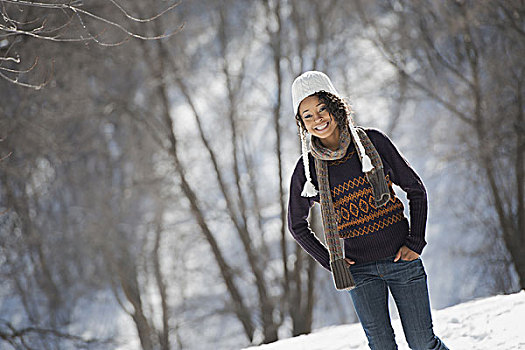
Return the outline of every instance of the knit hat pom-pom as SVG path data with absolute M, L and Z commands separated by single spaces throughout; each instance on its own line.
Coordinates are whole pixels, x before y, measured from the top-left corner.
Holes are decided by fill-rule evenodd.
M 370 171 L 373 170 L 373 166 L 369 157 L 367 156 L 369 155 L 364 154 L 362 160 L 362 171 L 365 172 L 365 173 Z
M 312 182 L 308 180 L 305 184 L 303 190 L 301 194 L 304 197 L 312 197 L 317 195 L 318 193 L 318 192 Z

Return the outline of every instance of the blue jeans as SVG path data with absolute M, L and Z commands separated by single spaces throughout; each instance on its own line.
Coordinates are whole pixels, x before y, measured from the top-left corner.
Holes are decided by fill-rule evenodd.
M 427 276 L 421 258 L 410 261 L 399 260 L 394 262 L 394 257 L 366 263 L 357 263 L 350 268 L 357 287 L 350 291 L 355 310 L 367 337 L 369 346 L 373 350 L 386 350 L 397 349 L 388 309 L 388 293 L 389 289 L 397 306 L 406 340 L 411 349 L 440 350 L 448 350 L 445 344 L 434 334 L 427 285 Z

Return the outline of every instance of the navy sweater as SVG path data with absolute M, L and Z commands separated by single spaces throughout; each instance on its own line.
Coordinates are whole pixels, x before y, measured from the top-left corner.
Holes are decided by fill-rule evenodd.
M 427 199 L 426 190 L 420 178 L 389 138 L 381 130 L 365 127 L 365 131 L 376 148 L 383 162 L 385 176 L 390 189 L 391 199 L 386 205 L 379 208 L 374 207 L 371 186 L 365 179 L 353 142 L 351 142 L 344 158 L 328 162 L 329 181 L 333 203 L 337 218 L 340 236 L 344 238 L 345 256 L 359 263 L 377 260 L 395 255 L 401 246 L 405 245 L 420 255 L 426 243 L 425 233 L 427 214 Z M 291 234 L 301 247 L 325 268 L 330 271 L 329 254 L 327 249 L 310 229 L 307 219 L 311 208 L 315 202 L 319 202 L 319 195 L 312 197 L 302 197 L 301 193 L 306 181 L 302 157 L 297 163 L 291 179 L 290 194 L 288 208 L 288 224 Z M 403 205 L 392 189 L 392 183 L 398 185 L 406 192 L 409 203 L 410 225 L 403 212 Z M 319 190 L 313 156 L 309 154 L 310 171 L 313 184 Z

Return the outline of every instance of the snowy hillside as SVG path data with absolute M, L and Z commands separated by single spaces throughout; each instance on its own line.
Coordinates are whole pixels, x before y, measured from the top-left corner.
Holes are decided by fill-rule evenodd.
M 444 309 L 433 311 L 433 316 L 435 332 L 447 345 L 452 350 L 512 350 L 525 349 L 525 290 L 515 294 L 507 295 L 500 295 L 471 301 Z M 353 324 L 320 329 L 312 334 L 288 339 L 262 346 L 248 348 L 252 350 L 320 350 L 369 349 L 366 343 L 366 338 L 360 324 Z M 405 341 L 399 319 L 394 319 L 393 325 L 400 350 L 409 349 Z

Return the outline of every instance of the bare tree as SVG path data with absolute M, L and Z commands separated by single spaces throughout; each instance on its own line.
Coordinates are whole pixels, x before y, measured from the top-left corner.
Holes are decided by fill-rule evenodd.
M 87 7 L 81 0 L 75 1 L 44 2 L 17 0 L 0 0 L 0 7 L 1 15 L 0 22 L 0 73 L 0 78 L 21 86 L 33 88 L 38 90 L 48 84 L 51 79 L 49 75 L 39 83 L 32 83 L 23 78 L 29 73 L 35 73 L 38 64 L 39 56 L 21 55 L 17 52 L 17 47 L 32 39 L 44 42 L 63 43 L 81 42 L 87 44 L 91 42 L 101 46 L 118 46 L 132 38 L 143 40 L 155 40 L 168 37 L 177 33 L 181 27 L 170 29 L 166 34 L 150 35 L 143 35 L 129 28 L 134 23 L 142 24 L 154 21 L 178 6 L 178 2 L 172 4 L 153 16 L 146 18 L 139 18 L 135 17 L 116 1 L 110 0 L 111 8 L 91 4 Z M 25 64 L 26 68 L 18 68 L 20 64 Z M 107 14 L 102 14 L 103 7 Z M 27 60 L 33 60 L 27 65 Z
M 130 102 L 140 86 L 139 73 L 130 57 L 135 57 L 133 45 L 119 45 L 113 49 L 111 59 L 104 59 L 103 46 L 97 45 L 92 49 L 79 50 L 76 44 L 62 46 L 46 45 L 39 48 L 41 54 L 56 57 L 57 64 L 79 70 L 58 76 L 47 89 L 36 92 L 19 85 L 4 81 L 0 87 L 3 100 L 0 110 L 1 153 L 4 160 L 0 174 L 2 217 L 0 248 L 2 253 L 1 276 L 10 307 L 2 318 L 2 340 L 16 348 L 56 348 L 72 344 L 79 347 L 101 348 L 109 344 L 104 335 L 93 339 L 72 334 L 66 329 L 80 321 L 72 315 L 78 306 L 94 295 L 103 294 L 112 288 L 117 299 L 130 314 L 135 323 L 144 348 L 153 348 L 160 344 L 166 349 L 170 347 L 168 334 L 179 334 L 168 328 L 164 319 L 159 328 L 154 321 L 156 312 L 168 315 L 170 311 L 168 303 L 165 264 L 161 264 L 163 229 L 160 220 L 167 201 L 177 203 L 170 197 L 155 196 L 155 210 L 144 206 L 166 184 L 151 173 L 154 152 L 158 152 L 158 140 L 139 133 L 138 125 L 130 121 L 129 113 L 138 114 Z M 21 56 L 33 50 L 38 41 L 32 40 L 19 47 Z M 148 279 L 154 279 L 162 302 L 158 310 L 153 300 L 157 300 Z M 154 211 L 153 219 L 146 219 Z

